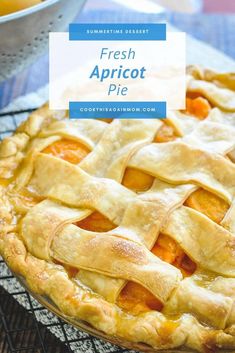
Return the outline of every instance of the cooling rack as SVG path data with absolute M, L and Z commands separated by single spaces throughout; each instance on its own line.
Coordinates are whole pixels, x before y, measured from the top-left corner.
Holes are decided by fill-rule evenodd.
M 41 305 L 26 291 L 12 274 L 0 256 L 0 352 L 3 353 L 128 353 L 130 351 L 100 340 L 82 331 L 78 330 L 50 312 Z M 31 109 L 20 110 L 4 113 L 0 113 L 0 140 L 12 134 L 20 123 L 27 118 L 30 112 L 36 109 L 36 107 Z

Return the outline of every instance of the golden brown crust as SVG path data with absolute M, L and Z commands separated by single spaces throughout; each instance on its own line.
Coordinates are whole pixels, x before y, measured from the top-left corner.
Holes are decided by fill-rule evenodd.
M 133 136 L 129 134 L 129 126 L 96 122 L 96 135 L 92 126 L 85 127 L 80 125 L 75 132 L 61 121 L 66 117 L 66 113 L 56 114 L 45 106 L 35 112 L 17 130 L 15 134 L 2 142 L 0 146 L 0 196 L 1 200 L 0 213 L 2 228 L 0 235 L 0 252 L 11 269 L 25 278 L 33 292 L 50 297 L 65 315 L 85 320 L 105 333 L 135 342 L 143 342 L 157 349 L 165 349 L 185 346 L 203 352 L 215 352 L 221 349 L 235 351 L 234 292 L 234 222 L 231 216 L 233 211 L 235 166 L 222 156 L 234 150 L 235 108 L 234 76 L 217 74 L 194 67 L 189 69 L 188 90 L 201 93 L 217 106 L 204 122 L 197 123 L 193 117 L 184 123 L 182 114 L 174 114 L 168 120 L 182 136 L 182 140 L 160 146 L 150 144 L 161 123 L 136 124 Z M 162 230 L 177 240 L 201 268 L 190 279 L 182 279 L 176 290 L 172 287 L 168 298 L 159 297 L 166 302 L 163 312 L 151 311 L 134 316 L 121 310 L 116 304 L 105 300 L 103 296 L 85 287 L 82 278 L 70 278 L 63 266 L 55 264 L 53 258 L 65 263 L 70 261 L 63 250 L 63 242 L 69 242 L 68 234 L 72 232 L 79 243 L 82 234 L 91 240 L 89 232 L 80 232 L 69 223 L 90 214 L 89 207 L 94 206 L 94 197 L 89 198 L 87 193 L 79 194 L 79 201 L 69 196 L 69 190 L 62 192 L 61 180 L 52 173 L 57 170 L 73 171 L 71 175 L 76 174 L 76 182 L 83 191 L 87 184 L 83 182 L 88 179 L 96 193 L 95 208 L 100 210 L 119 226 L 109 235 L 109 245 L 102 241 L 99 246 L 106 244 L 106 251 L 114 252 L 121 274 L 127 266 L 125 256 L 129 260 L 134 254 L 132 274 L 124 273 L 116 283 L 112 282 L 113 302 L 128 276 L 143 275 L 135 262 L 152 265 L 151 271 L 157 272 L 149 250 L 157 239 L 152 236 Z M 110 152 L 110 158 L 95 171 L 93 166 L 101 160 L 95 149 L 78 167 L 37 153 L 62 136 L 69 136 L 74 139 L 81 139 L 92 150 L 99 140 Z M 198 213 L 183 206 L 184 199 L 200 185 L 222 196 L 232 206 L 224 222 L 226 230 Z M 119 185 L 127 165 L 149 171 L 151 175 L 158 178 L 149 191 L 139 196 Z M 61 211 L 54 214 L 53 223 L 45 217 L 49 209 L 46 200 L 31 208 L 22 207 L 21 213 L 15 210 L 12 195 L 23 189 L 25 185 L 30 185 L 39 198 L 51 198 L 57 210 L 62 207 Z M 81 260 L 82 253 L 77 253 L 74 261 L 76 266 L 86 272 L 88 260 L 92 261 L 92 251 L 87 251 L 87 259 Z M 127 206 L 125 213 L 121 203 L 114 203 L 117 198 L 116 194 L 104 200 L 102 196 L 117 188 Z M 193 155 L 205 161 L 199 176 L 190 164 Z M 34 241 L 44 227 L 49 231 L 49 224 L 52 229 L 44 246 L 40 237 L 36 248 Z M 95 265 L 104 277 L 98 277 L 109 284 L 105 267 L 112 265 L 98 261 Z M 43 177 L 43 163 L 47 167 L 52 159 L 51 169 L 45 169 L 44 173 L 54 179 L 50 188 Z M 113 184 L 103 180 L 102 189 L 96 187 L 97 177 L 103 176 L 113 178 Z M 163 156 L 163 163 L 158 165 L 155 160 L 147 156 Z M 206 228 L 210 230 L 208 248 L 203 233 Z M 78 209 L 82 199 L 87 210 Z M 143 222 L 140 213 L 144 208 L 146 217 Z M 71 207 L 75 207 L 74 214 L 66 215 Z M 115 141 L 121 141 L 118 146 L 112 143 L 111 134 Z M 93 233 L 91 237 L 97 237 L 101 241 L 103 236 Z M 36 210 L 44 202 L 41 214 Z M 19 217 L 20 223 L 14 224 L 15 216 Z M 195 228 L 202 237 L 195 238 Z M 151 289 L 157 297 L 158 287 Z M 11 183 L 7 185 L 13 176 L 16 186 Z M 143 276 L 142 284 L 149 287 Z M 171 165 L 177 167 L 174 171 L 170 170 Z M 185 218 L 188 227 L 183 228 Z M 219 169 L 227 171 L 220 175 Z M 71 178 L 71 186 L 74 191 L 74 184 Z M 226 260 L 224 249 L 227 245 Z M 182 151 L 175 156 L 174 151 Z M 61 201 L 67 206 L 59 206 Z M 36 213 L 29 218 L 34 209 Z M 122 135 L 122 128 L 127 131 Z M 148 274 L 147 281 L 152 279 Z M 108 134 L 103 133 L 108 128 Z

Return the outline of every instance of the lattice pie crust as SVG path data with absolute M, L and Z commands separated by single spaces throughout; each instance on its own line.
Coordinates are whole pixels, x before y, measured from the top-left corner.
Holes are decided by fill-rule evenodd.
M 184 347 L 204 352 L 235 351 L 235 148 L 235 80 L 233 74 L 219 74 L 191 66 L 188 70 L 188 109 L 183 112 L 171 112 L 166 120 L 116 120 L 112 121 L 88 120 L 72 121 L 67 118 L 67 113 L 50 111 L 46 105 L 35 112 L 17 129 L 14 135 L 4 140 L 0 146 L 0 252 L 11 269 L 24 277 L 33 291 L 51 298 L 64 314 L 84 320 L 103 332 L 134 342 L 143 342 L 157 349 Z M 70 144 L 81 146 L 83 155 L 77 164 L 76 148 L 67 156 Z M 63 150 L 59 156 L 58 151 L 61 141 L 67 141 Z M 135 296 L 136 304 L 130 298 L 130 293 Z M 143 298 L 137 296 L 138 288 Z M 124 182 L 128 170 L 128 179 Z

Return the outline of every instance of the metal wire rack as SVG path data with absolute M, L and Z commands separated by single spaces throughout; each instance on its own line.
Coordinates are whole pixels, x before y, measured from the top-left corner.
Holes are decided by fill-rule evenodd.
M 3 353 L 66 353 L 71 353 L 72 351 L 64 329 L 64 324 L 59 318 L 57 322 L 44 325 L 37 321 L 36 312 L 44 311 L 44 308 L 37 304 L 33 298 L 25 291 L 23 289 L 19 288 L 9 294 L 1 285 L 0 288 L 0 314 L 1 318 L 0 325 L 0 351 Z M 0 263 L 1 269 L 1 274 L 0 279 L 2 285 L 4 281 L 13 281 L 14 279 L 5 267 L 5 265 L 1 259 Z M 64 333 L 64 338 L 65 344 L 48 331 L 48 328 L 54 326 L 58 326 Z M 20 296 L 27 300 L 28 308 L 24 309 L 16 300 Z
M 132 352 L 102 341 L 88 334 L 75 329 L 48 311 L 33 298 L 25 290 L 14 277 L 9 270 L 0 256 L 0 352 L 3 353 L 123 353 Z M 35 109 L 27 109 L 18 111 L 4 113 L 0 113 L 0 139 L 9 135 L 14 131 L 21 121 L 25 120 L 29 113 Z

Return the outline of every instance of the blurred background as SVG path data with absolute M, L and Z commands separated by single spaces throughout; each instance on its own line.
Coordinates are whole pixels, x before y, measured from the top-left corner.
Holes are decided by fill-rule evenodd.
M 147 22 L 167 21 L 177 28 L 223 52 L 235 60 L 235 0 L 87 0 L 87 1 L 81 13 L 79 13 L 75 21 L 82 22 Z M 15 98 L 21 95 L 34 91 L 48 83 L 48 55 L 45 54 L 31 66 L 15 76 L 0 84 L 0 109 L 4 107 L 8 104 Z
M 235 12 L 235 4 L 234 0 L 206 0 L 204 1 L 203 10 L 206 12 L 223 12 L 227 13 L 231 12 Z

